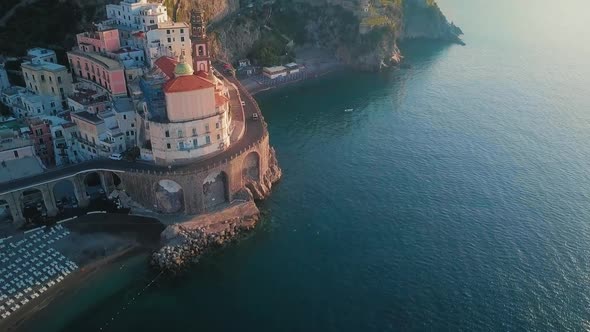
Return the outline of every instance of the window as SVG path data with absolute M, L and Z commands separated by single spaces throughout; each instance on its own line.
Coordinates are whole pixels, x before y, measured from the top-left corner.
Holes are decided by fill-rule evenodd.
M 178 145 L 180 150 L 183 150 L 184 148 L 184 142 L 179 142 Z
M 208 134 L 206 137 L 206 144 L 210 144 L 211 142 L 210 136 Z
M 126 115 L 123 115 L 123 119 L 126 120 L 127 119 Z
M 170 30 L 167 30 L 167 34 L 170 34 Z
M 55 102 L 51 102 L 51 107 L 54 108 L 55 106 Z
M 166 130 L 165 133 L 165 137 L 170 137 L 170 134 L 168 130 Z
M 45 76 L 43 75 L 41 75 L 41 81 L 44 82 L 45 80 Z
M 55 93 L 55 91 L 54 87 L 51 87 L 52 93 Z
M 130 135 L 129 131 L 126 131 L 126 136 L 130 136 Z
M 198 147 L 198 140 L 197 139 L 193 139 L 192 144 L 193 142 L 193 147 L 196 147 L 194 148 Z
M 184 33 L 184 29 L 180 29 L 180 32 L 181 34 Z
M 132 129 L 134 127 L 134 123 L 132 123 L 131 125 Z
M 16 151 L 12 151 L 14 152 L 14 156 L 15 158 L 19 158 L 18 151 L 14 150 Z
M 44 144 L 44 142 L 43 138 L 39 138 L 39 144 Z
M 25 76 L 28 80 L 29 76 L 28 78 L 28 74 L 29 73 L 25 72 Z
M 205 127 L 205 132 L 208 132 L 206 133 L 210 132 L 209 128 L 209 124 L 206 124 Z
M 197 131 L 196 128 L 192 128 L 192 135 L 195 136 L 197 135 Z
M 216 129 L 219 129 L 220 125 L 218 121 L 216 124 Z
M 62 82 L 62 80 L 60 76 L 58 76 L 57 79 L 59 84 L 63 83 Z
M 217 134 L 217 140 L 220 140 L 221 138 L 220 134 Z
M 185 38 L 183 37 L 181 37 L 181 42 L 184 42 L 185 40 Z
M 35 133 L 37 136 L 41 136 L 43 134 L 42 129 L 37 129 L 36 128 Z
M 171 43 L 171 38 L 167 38 L 168 43 Z
M 177 134 L 178 132 L 178 137 L 181 138 L 183 137 L 183 131 L 182 130 L 178 130 Z
M 49 81 L 52 82 L 52 78 L 53 77 L 49 76 Z
M 167 143 L 167 149 L 171 149 L 171 144 L 169 143 Z

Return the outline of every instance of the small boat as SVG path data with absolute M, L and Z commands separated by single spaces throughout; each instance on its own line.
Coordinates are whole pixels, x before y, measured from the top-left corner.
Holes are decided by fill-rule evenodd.
M 347 109 L 343 110 L 346 112 L 351 112 L 355 109 L 349 108 Z

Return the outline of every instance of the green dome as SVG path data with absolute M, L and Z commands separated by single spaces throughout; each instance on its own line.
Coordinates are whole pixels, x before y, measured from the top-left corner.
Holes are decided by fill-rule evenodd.
M 174 70 L 175 77 L 192 75 L 194 72 L 193 68 L 188 64 L 183 61 L 183 62 L 177 64 Z

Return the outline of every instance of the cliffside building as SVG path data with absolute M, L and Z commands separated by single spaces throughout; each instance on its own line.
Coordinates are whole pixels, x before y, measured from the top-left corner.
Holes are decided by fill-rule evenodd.
M 191 47 L 190 30 L 190 26 L 184 22 L 162 22 L 149 28 L 149 30 L 144 35 L 144 47 L 146 51 L 150 67 L 153 67 L 155 61 L 159 58 L 164 56 L 171 57 L 179 61 L 182 55 L 188 63 L 192 63 Z
M 72 76 L 66 67 L 57 63 L 55 52 L 48 50 L 36 48 L 28 51 L 28 55 L 31 61 L 26 61 L 21 64 L 21 68 L 23 73 L 26 88 L 36 94 L 43 96 L 53 96 L 58 98 L 65 105 L 67 97 L 72 91 Z
M 106 6 L 107 20 L 99 24 L 99 30 L 111 28 L 117 28 L 120 35 L 121 44 L 124 46 L 138 46 L 132 44 L 132 34 L 139 31 L 148 31 L 150 26 L 160 23 L 169 21 L 169 19 L 166 7 L 160 3 L 152 3 L 145 0 L 125 0 L 117 4 L 110 4 Z

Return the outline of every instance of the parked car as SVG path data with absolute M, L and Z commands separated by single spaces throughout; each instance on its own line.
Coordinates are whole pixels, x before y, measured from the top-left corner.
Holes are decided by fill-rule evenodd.
M 252 120 L 256 120 L 255 121 L 259 119 L 259 117 L 258 113 L 253 113 L 252 116 Z
M 241 105 L 244 106 L 245 106 L 245 102 L 243 101 L 241 101 Z
M 122 155 L 118 153 L 114 153 L 109 156 L 109 159 L 114 160 L 121 160 L 123 159 Z

